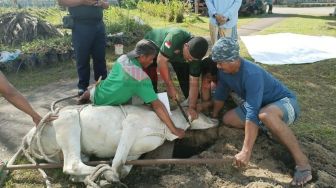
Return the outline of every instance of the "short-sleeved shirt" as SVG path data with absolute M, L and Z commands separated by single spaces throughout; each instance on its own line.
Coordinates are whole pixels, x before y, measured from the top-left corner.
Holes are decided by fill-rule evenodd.
M 82 21 L 88 20 L 92 20 L 101 21 L 103 17 L 103 11 L 102 7 L 85 5 L 79 5 L 81 6 L 69 7 L 69 11 L 72 17 L 77 21 L 84 20 Z
M 100 84 L 96 86 L 93 103 L 96 105 L 117 105 L 125 103 L 134 96 L 137 96 L 142 99 L 145 103 L 149 103 L 153 101 L 158 99 L 157 95 L 153 89 L 152 83 L 147 74 L 143 71 L 141 66 L 137 59 L 133 58 L 129 58 L 125 55 L 122 55 L 116 62 L 107 78 L 100 83 Z
M 190 33 L 182 29 L 176 28 L 163 28 L 159 29 L 154 29 L 146 34 L 144 38 L 153 41 L 159 48 L 162 55 L 168 58 L 170 63 L 174 64 L 175 63 L 188 63 L 189 65 L 189 74 L 195 77 L 199 77 L 201 73 L 201 61 L 186 62 L 184 59 L 183 54 L 183 48 L 184 44 L 188 42 L 192 37 Z
M 283 84 L 269 73 L 263 69 L 259 66 L 251 62 L 244 59 L 240 59 L 241 61 L 240 69 L 237 73 L 231 74 L 220 71 L 218 73 L 218 79 L 217 86 L 214 97 L 217 100 L 223 101 L 227 98 L 229 91 L 233 90 L 236 93 L 243 99 L 246 101 L 243 104 L 246 110 L 246 120 L 250 120 L 258 125 L 259 121 L 258 115 L 261 108 L 266 105 L 287 97 L 290 98 L 296 98 L 296 96 Z

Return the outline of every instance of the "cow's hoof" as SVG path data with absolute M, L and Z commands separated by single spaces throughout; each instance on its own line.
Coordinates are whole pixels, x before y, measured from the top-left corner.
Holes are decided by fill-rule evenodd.
M 113 172 L 112 170 L 108 170 L 103 173 L 105 179 L 109 182 L 118 182 L 120 181 L 119 178 L 118 174 Z

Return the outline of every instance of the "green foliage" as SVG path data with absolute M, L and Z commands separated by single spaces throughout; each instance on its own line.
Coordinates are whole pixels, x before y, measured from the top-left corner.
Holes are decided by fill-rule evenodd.
M 137 5 L 137 7 L 140 11 L 145 12 L 152 16 L 164 18 L 170 22 L 176 21 L 178 23 L 182 23 L 184 18 L 183 14 L 185 5 L 183 2 L 176 0 L 172 0 L 167 4 L 160 2 L 159 3 L 155 2 L 153 3 L 145 1 L 139 1 Z
M 137 6 L 137 4 L 138 0 L 125 0 L 121 1 L 121 7 L 126 8 L 136 8 Z
M 129 40 L 126 42 L 130 43 L 134 42 L 139 39 L 142 38 L 147 31 L 151 30 L 151 27 L 143 22 L 139 17 L 131 15 L 129 10 L 126 10 L 121 8 L 115 7 L 113 7 L 109 9 L 104 13 L 104 19 L 106 26 L 106 32 L 109 33 L 113 34 L 121 32 L 124 32 Z
M 48 52 L 59 53 L 64 53 L 68 52 L 71 48 L 71 38 L 68 36 L 64 37 L 62 37 L 47 39 L 41 39 L 35 40 L 32 42 L 26 43 L 22 45 L 22 49 L 21 47 L 23 53 L 31 53 L 44 54 Z

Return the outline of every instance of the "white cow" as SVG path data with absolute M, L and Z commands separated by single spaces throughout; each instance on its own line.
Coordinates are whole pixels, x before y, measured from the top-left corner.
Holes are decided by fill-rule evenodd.
M 45 126 L 40 137 L 41 142 L 45 155 L 51 155 L 56 153 L 61 150 L 63 154 L 64 161 L 63 172 L 68 174 L 81 176 L 90 174 L 94 171 L 94 167 L 88 166 L 83 163 L 81 159 L 81 153 L 88 155 L 93 155 L 100 158 L 110 158 L 114 156 L 112 167 L 113 181 L 119 181 L 119 177 L 124 177 L 129 173 L 131 166 L 124 165 L 127 160 L 132 160 L 136 159 L 145 153 L 153 150 L 162 144 L 166 139 L 173 140 L 177 138 L 169 130 L 152 110 L 145 106 L 126 106 L 122 107 L 114 106 L 104 106 L 96 107 L 89 105 L 81 109 L 77 106 L 70 107 L 63 109 L 59 112 L 59 118 Z M 205 129 L 216 126 L 218 124 L 201 113 L 198 119 L 192 122 L 191 129 Z M 176 127 L 187 129 L 189 125 L 182 115 L 179 109 L 172 112 L 172 119 Z M 24 142 L 31 143 L 30 147 L 36 157 L 38 145 L 36 139 L 32 139 L 35 132 L 35 127 L 28 134 Z M 54 155 L 54 161 L 60 161 L 60 155 Z

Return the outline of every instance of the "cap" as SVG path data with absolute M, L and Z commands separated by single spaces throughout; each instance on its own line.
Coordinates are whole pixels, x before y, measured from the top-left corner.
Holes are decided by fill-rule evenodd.
M 188 42 L 190 55 L 194 58 L 201 60 L 205 55 L 208 49 L 208 42 L 202 37 L 192 37 Z
M 127 53 L 127 56 L 131 58 L 139 57 L 141 55 L 156 55 L 158 51 L 158 48 L 155 43 L 151 41 L 146 39 L 143 39 L 138 42 L 137 43 L 135 47 L 131 52 Z
M 218 62 L 229 61 L 237 59 L 239 56 L 239 45 L 236 39 L 231 38 L 227 37 L 222 37 L 215 43 L 212 49 L 212 60 L 218 63 Z

